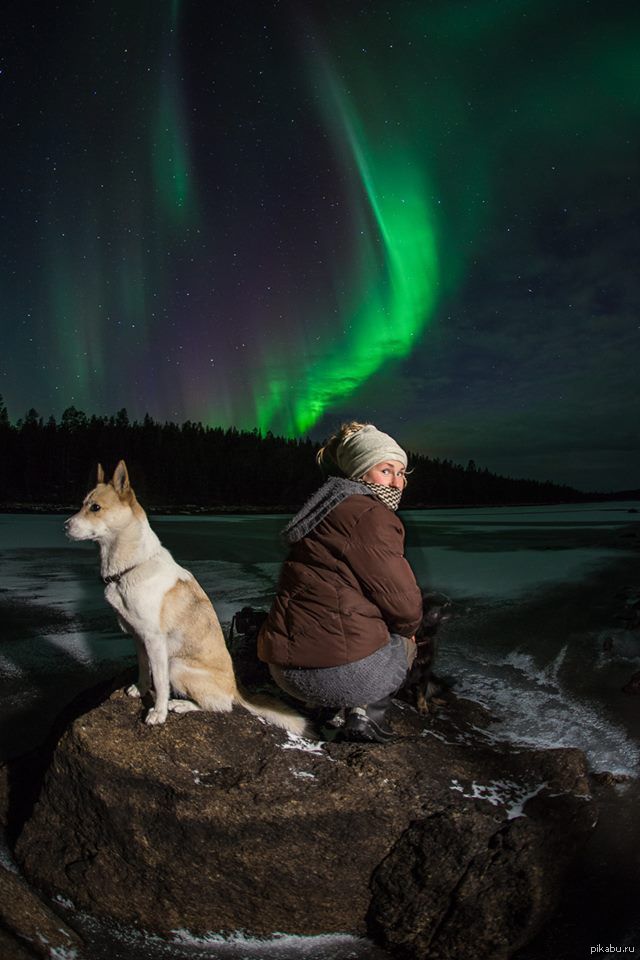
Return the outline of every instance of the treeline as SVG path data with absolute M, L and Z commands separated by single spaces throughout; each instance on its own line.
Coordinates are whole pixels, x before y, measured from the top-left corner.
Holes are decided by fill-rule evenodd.
M 147 415 L 141 422 L 131 422 L 124 408 L 112 417 L 89 416 L 73 407 L 66 409 L 58 423 L 52 416 L 46 421 L 33 409 L 13 425 L 0 397 L 0 506 L 36 505 L 69 506 L 79 503 L 94 481 L 96 462 L 102 462 L 108 475 L 120 458 L 126 460 L 134 487 L 142 503 L 149 508 L 187 508 L 219 510 L 263 508 L 295 509 L 320 483 L 321 475 L 314 462 L 318 444 L 308 439 L 293 440 L 266 434 L 204 426 L 200 423 L 158 423 Z M 412 454 L 410 465 L 413 471 L 403 499 L 403 508 L 449 504 L 484 504 L 564 502 L 586 500 L 588 496 L 564 485 L 509 479 L 477 468 L 471 460 L 466 467 L 451 462 Z

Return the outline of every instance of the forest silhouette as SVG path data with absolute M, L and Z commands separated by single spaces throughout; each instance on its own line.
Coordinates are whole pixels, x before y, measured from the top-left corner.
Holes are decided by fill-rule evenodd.
M 126 459 L 133 485 L 143 505 L 155 511 L 220 512 L 293 511 L 322 483 L 322 475 L 314 460 L 320 444 L 310 439 L 289 439 L 266 433 L 206 426 L 196 421 L 157 423 L 147 414 L 141 422 L 131 422 L 124 407 L 113 416 L 89 416 L 72 406 L 64 411 L 58 423 L 53 416 L 45 421 L 34 408 L 12 425 L 5 405 L 0 396 L 0 509 L 69 508 L 79 503 L 95 481 L 95 467 L 99 460 L 109 474 L 119 459 Z M 466 466 L 410 452 L 410 479 L 401 504 L 404 509 L 449 505 L 480 505 L 576 502 L 615 496 L 580 492 L 566 485 L 505 477 L 477 467 L 472 459 Z

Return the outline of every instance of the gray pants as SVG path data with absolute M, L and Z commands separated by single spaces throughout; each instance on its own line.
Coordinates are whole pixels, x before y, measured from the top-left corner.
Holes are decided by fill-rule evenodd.
M 299 700 L 316 705 L 342 707 L 362 706 L 382 699 L 398 690 L 415 658 L 417 649 L 414 642 L 392 633 L 387 644 L 361 660 L 335 667 L 315 668 L 283 668 L 271 663 L 270 672 L 277 685 L 288 694 Z

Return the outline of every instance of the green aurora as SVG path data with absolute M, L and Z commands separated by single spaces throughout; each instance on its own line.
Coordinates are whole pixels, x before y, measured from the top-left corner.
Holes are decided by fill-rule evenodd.
M 262 386 L 260 371 L 253 391 L 254 405 L 243 421 L 292 436 L 305 434 L 332 410 L 348 408 L 348 399 L 384 369 L 388 374 L 428 336 L 428 325 L 441 299 L 464 286 L 468 265 L 480 259 L 488 228 L 500 218 L 514 191 L 508 181 L 527 186 L 529 205 L 545 202 L 550 172 L 563 165 L 576 184 L 609 158 L 611 134 L 622 135 L 631 118 L 637 119 L 640 76 L 634 36 L 614 20 L 573 44 L 568 31 L 574 27 L 575 5 L 570 4 L 549 37 L 549 19 L 558 10 L 553 3 L 479 2 L 465 9 L 447 5 L 406 4 L 404 21 L 393 15 L 397 43 L 389 43 L 379 21 L 393 17 L 380 9 L 365 23 L 341 23 L 330 44 L 341 64 L 316 53 L 309 73 L 338 162 L 347 180 L 355 253 L 347 269 L 347 293 L 340 298 L 338 319 L 331 334 L 312 350 L 301 338 L 281 356 L 267 356 L 263 370 L 277 373 Z M 522 57 L 531 39 L 544 30 L 544 52 L 536 49 L 528 67 Z
M 342 307 L 338 332 L 307 362 L 294 382 L 286 377 L 269 381 L 263 393 L 258 385 L 254 395 L 257 424 L 262 431 L 276 430 L 290 436 L 305 435 L 327 411 L 346 399 L 387 362 L 405 357 L 423 331 L 437 300 L 439 273 L 436 222 L 425 172 L 410 145 L 403 145 L 397 137 L 390 138 L 379 148 L 333 72 L 325 63 L 319 72 L 318 87 L 325 91 L 324 114 L 329 123 L 333 117 L 332 133 L 348 175 L 351 164 L 360 176 L 361 191 L 356 184 L 352 214 L 358 237 L 356 268 L 352 270 L 350 290 Z
M 637 234 L 637 133 L 640 116 L 639 7 L 544 0 L 477 0 L 470 4 L 416 0 L 398 4 L 281 4 L 261 12 L 245 0 L 228 12 L 186 0 L 163 0 L 153 7 L 119 0 L 107 9 L 90 4 L 71 16 L 13 11 L 15 56 L 0 75 L 17 96 L 7 99 L 4 169 L 5 266 L 0 283 L 8 323 L 0 387 L 14 419 L 33 406 L 46 418 L 72 405 L 89 413 L 109 413 L 125 405 L 131 415 L 299 435 L 329 433 L 342 418 L 383 419 L 409 445 L 449 455 L 481 457 L 484 443 L 493 464 L 530 413 L 532 431 L 551 417 L 561 437 L 565 416 L 580 425 L 593 389 L 595 356 L 616 384 L 596 405 L 603 424 L 617 395 L 627 408 L 633 379 L 626 371 L 634 297 L 630 237 Z

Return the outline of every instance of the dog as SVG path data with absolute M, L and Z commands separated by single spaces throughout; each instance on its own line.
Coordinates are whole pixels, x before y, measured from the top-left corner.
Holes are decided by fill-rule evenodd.
M 417 650 L 416 657 L 398 694 L 404 700 L 412 704 L 421 715 L 426 716 L 429 712 L 430 706 L 440 706 L 443 702 L 434 697 L 442 687 L 433 674 L 433 665 L 437 650 L 436 633 L 440 625 L 451 617 L 452 602 L 445 594 L 423 591 L 423 617 L 415 635 Z
M 116 612 L 121 629 L 132 635 L 136 643 L 139 671 L 138 682 L 125 691 L 132 697 L 143 697 L 153 691 L 155 702 L 146 714 L 145 723 L 152 725 L 164 724 L 168 711 L 184 713 L 200 709 L 217 712 L 229 712 L 235 703 L 267 721 L 298 735 L 305 733 L 305 720 L 290 708 L 269 697 L 244 697 L 238 688 L 232 663 L 216 613 L 209 598 L 191 573 L 177 564 L 168 550 L 161 545 L 131 487 L 125 462 L 120 460 L 110 481 L 106 482 L 102 465 L 97 466 L 96 485 L 85 497 L 81 510 L 65 522 L 66 535 L 74 541 L 91 540 L 99 544 L 101 574 L 105 584 L 105 598 Z M 174 692 L 185 699 L 170 699 L 170 689 Z

